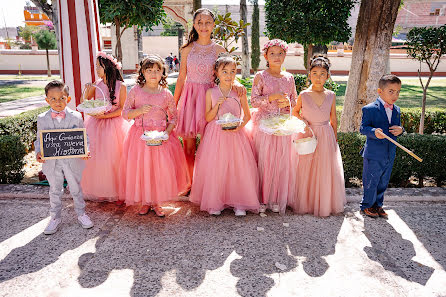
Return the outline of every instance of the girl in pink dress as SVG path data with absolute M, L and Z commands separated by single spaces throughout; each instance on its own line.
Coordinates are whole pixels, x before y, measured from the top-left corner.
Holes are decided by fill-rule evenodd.
M 330 62 L 326 57 L 318 56 L 311 60 L 309 78 L 312 84 L 308 89 L 301 92 L 292 113 L 303 120 L 313 130 L 318 142 L 315 152 L 311 154 L 299 156 L 296 184 L 296 194 L 289 204 L 295 212 L 303 214 L 308 213 L 323 217 L 342 212 L 346 202 L 343 166 L 339 147 L 337 141 L 336 99 L 334 92 L 324 88 L 324 84 L 329 77 L 329 70 Z M 303 138 L 311 136 L 311 132 L 308 128 Z
M 87 90 L 83 99 L 89 99 L 94 97 L 97 99 L 104 99 L 104 94 L 107 100 L 111 102 L 112 106 L 111 110 L 101 115 L 86 116 L 85 125 L 89 139 L 89 148 L 91 153 L 91 157 L 86 163 L 86 167 L 83 173 L 81 183 L 84 195 L 87 199 L 101 201 L 114 201 L 121 203 L 118 199 L 119 195 L 119 165 L 122 153 L 122 148 L 124 139 L 130 127 L 129 123 L 122 118 L 121 114 L 127 95 L 126 87 L 123 83 L 123 79 L 119 71 L 120 65 L 113 57 L 99 51 L 96 63 L 96 71 L 100 80 L 96 83 L 96 87 L 86 86 Z
M 131 89 L 123 111 L 123 117 L 128 120 L 135 119 L 134 123 L 131 127 L 125 140 L 120 173 L 121 177 L 120 190 L 120 195 L 127 205 L 140 204 L 139 214 L 144 215 L 152 208 L 158 216 L 163 217 L 164 213 L 159 204 L 173 200 L 179 193 L 190 187 L 190 179 L 187 169 L 185 157 L 178 139 L 173 131 L 177 120 L 176 106 L 171 92 L 166 88 L 167 84 L 166 78 L 167 68 L 162 59 L 157 55 L 150 55 L 141 62 L 137 84 Z M 144 132 L 153 130 L 164 131 L 169 135 L 168 139 L 159 146 L 147 146 L 145 141 L 140 138 Z
M 181 48 L 181 61 L 180 68 L 175 90 L 174 97 L 179 111 L 178 124 L 176 130 L 178 135 L 183 138 L 183 147 L 186 157 L 190 175 L 192 178 L 195 158 L 196 144 L 196 138 L 198 134 L 202 135 L 206 124 L 205 115 L 205 96 L 207 89 L 213 86 L 213 67 L 218 55 L 221 53 L 226 52 L 225 48 L 217 44 L 211 40 L 212 34 L 215 24 L 215 18 L 213 13 L 209 9 L 201 8 L 194 13 L 193 20 L 193 27 L 189 35 L 188 42 Z M 234 88 L 239 95 L 245 95 L 246 89 L 238 83 Z
M 259 189 L 257 166 L 252 145 L 245 131 L 244 127 L 251 118 L 246 94 L 240 98 L 232 88 L 236 74 L 236 63 L 234 59 L 225 55 L 217 59 L 214 68 L 219 84 L 206 92 L 206 111 L 205 118 L 208 123 L 198 149 L 195 170 L 195 177 L 193 181 L 190 197 L 191 202 L 199 204 L 202 211 L 206 211 L 213 215 L 219 215 L 222 210 L 229 207 L 233 208 L 236 216 L 244 216 L 248 210 L 258 213 L 259 205 L 258 195 Z M 224 130 L 216 121 L 224 115 L 229 113 L 239 118 L 243 115 L 243 121 L 235 130 Z
M 281 67 L 284 61 L 288 47 L 284 41 L 275 39 L 266 43 L 263 49 L 268 69 L 258 72 L 255 76 L 252 89 L 251 100 L 252 106 L 258 108 L 253 117 L 253 136 L 257 159 L 260 179 L 260 196 L 261 204 L 260 211 L 263 212 L 268 208 L 275 212 L 285 213 L 288 199 L 292 197 L 294 192 L 295 174 L 295 168 L 292 164 L 292 136 L 278 136 L 266 134 L 259 129 L 260 120 L 269 117 L 279 114 L 289 114 L 291 106 L 295 105 L 297 94 L 293 75 L 285 71 L 281 71 Z

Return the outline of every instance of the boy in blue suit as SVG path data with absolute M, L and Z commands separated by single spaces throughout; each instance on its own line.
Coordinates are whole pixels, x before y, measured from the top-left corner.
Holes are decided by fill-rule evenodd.
M 405 131 L 401 126 L 400 113 L 400 108 L 394 104 L 398 99 L 401 88 L 401 81 L 396 75 L 384 75 L 379 82 L 378 92 L 379 96 L 377 100 L 363 107 L 362 110 L 363 115 L 360 129 L 360 133 L 367 136 L 365 145 L 361 152 L 363 159 L 363 181 L 364 195 L 360 205 L 361 213 L 373 218 L 382 217 L 387 218 L 387 214 L 383 208 L 384 193 L 388 185 L 396 153 L 396 146 L 379 133 L 382 132 L 395 140 Z
M 61 214 L 62 204 L 61 199 L 63 192 L 64 177 L 66 178 L 74 203 L 74 207 L 78 217 L 78 220 L 82 227 L 86 229 L 93 227 L 93 224 L 85 212 L 85 204 L 80 183 L 83 170 L 85 166 L 85 161 L 79 158 L 55 159 L 43 160 L 41 156 L 40 147 L 40 130 L 61 129 L 84 128 L 82 116 L 79 112 L 70 109 L 66 106 L 71 99 L 68 93 L 68 87 L 59 81 L 51 81 L 45 86 L 46 101 L 51 106 L 50 110 L 38 115 L 37 122 L 37 139 L 35 143 L 36 157 L 37 161 L 42 163 L 42 170 L 48 180 L 50 187 L 49 193 L 50 201 L 50 209 L 51 219 L 43 233 L 48 235 L 56 232 L 61 222 Z

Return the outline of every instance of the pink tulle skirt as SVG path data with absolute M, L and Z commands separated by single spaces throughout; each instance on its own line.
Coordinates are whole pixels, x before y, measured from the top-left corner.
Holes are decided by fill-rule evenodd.
M 311 127 L 316 135 L 318 142 L 315 152 L 312 154 L 299 156 L 299 161 L 297 165 L 297 179 L 295 183 L 296 189 L 296 195 L 290 200 L 289 204 L 296 213 L 304 214 L 308 213 L 323 217 L 342 212 L 346 203 L 344 177 L 343 166 L 339 147 L 336 141 L 332 127 L 330 125 L 312 126 Z
M 207 123 L 205 119 L 205 103 L 206 91 L 213 85 L 210 83 L 208 84 L 187 82 L 184 85 L 179 103 L 179 112 L 176 133 L 183 138 L 195 138 L 198 134 L 202 134 Z
M 162 146 L 147 146 L 145 142 L 139 138 L 144 132 L 143 127 L 133 125 L 130 129 L 124 143 L 123 156 L 121 160 L 120 173 L 122 178 L 120 184 L 120 199 L 125 201 L 127 205 L 139 204 L 146 205 L 158 205 L 164 202 L 176 200 L 179 193 L 187 190 L 190 186 L 190 179 L 186 165 L 185 157 L 180 143 L 174 132 L 171 133 L 168 140 L 163 142 Z
M 119 194 L 119 182 L 121 178 L 119 174 L 119 166 L 121 158 L 124 139 L 131 125 L 120 116 L 107 119 L 97 119 L 93 117 L 88 117 L 85 121 L 85 125 L 87 132 L 89 143 L 89 149 L 92 157 L 86 161 L 86 166 L 82 176 L 81 185 L 85 198 L 89 200 L 102 201 L 114 201 L 118 200 Z
M 252 145 L 244 129 L 242 129 L 236 132 L 224 131 L 213 121 L 207 125 L 197 153 L 192 188 L 190 196 L 190 201 L 194 203 L 199 204 L 202 211 L 220 211 L 226 208 L 232 208 L 250 211 L 257 213 L 259 208 L 259 184 L 257 166 Z
M 274 205 L 279 205 L 280 213 L 285 213 L 287 205 L 289 199 L 295 195 L 295 188 L 296 168 L 294 165 L 296 156 L 292 150 L 292 140 L 291 136 L 279 136 L 269 135 L 260 131 L 257 125 L 254 125 L 252 132 L 258 164 L 258 168 L 260 180 L 260 202 L 270 208 Z

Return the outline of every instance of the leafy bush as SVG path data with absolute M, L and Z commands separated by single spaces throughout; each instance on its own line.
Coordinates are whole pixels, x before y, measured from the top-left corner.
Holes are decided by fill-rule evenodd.
M 412 151 L 423 159 L 423 162 L 419 162 L 397 147 L 397 152 L 391 178 L 391 184 L 398 186 L 406 186 L 409 181 L 409 177 L 414 176 L 421 180 L 427 177 L 434 178 L 438 187 L 446 180 L 446 156 L 443 151 L 446 146 L 446 136 L 440 135 L 431 135 L 407 134 L 398 138 L 398 142 Z M 366 137 L 358 133 L 338 133 L 338 141 L 340 148 L 343 161 L 346 184 L 348 185 L 350 178 L 362 179 L 362 173 L 363 159 L 359 153 L 365 142 Z
M 294 77 L 295 82 L 296 86 L 296 90 L 298 94 L 309 86 L 309 83 L 307 75 L 303 74 L 295 74 Z M 336 93 L 339 89 L 340 85 L 333 81 L 334 80 L 328 79 L 324 85 L 325 88 L 331 90 Z
M 0 136 L 5 135 L 14 135 L 18 136 L 20 140 L 24 145 L 26 150 L 30 150 L 36 137 L 37 129 L 37 116 L 41 113 L 47 111 L 50 107 L 46 106 L 30 111 L 24 112 L 18 115 L 4 118 L 0 119 Z
M 0 184 L 11 183 L 20 183 L 24 176 L 24 172 L 23 167 L 25 164 L 23 159 L 26 154 L 26 150 L 24 145 L 20 140 L 18 136 L 12 135 L 0 135 Z

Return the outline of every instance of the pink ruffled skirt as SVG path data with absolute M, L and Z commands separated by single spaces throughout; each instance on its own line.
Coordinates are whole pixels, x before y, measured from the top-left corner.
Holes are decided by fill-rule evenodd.
M 122 154 L 123 144 L 126 135 L 131 125 L 120 116 L 107 119 L 97 119 L 93 117 L 88 117 L 85 121 L 85 125 L 87 132 L 89 143 L 89 149 L 92 157 L 86 161 L 86 166 L 82 176 L 81 185 L 85 198 L 89 200 L 100 201 L 114 201 L 118 200 L 119 194 L 119 184 L 121 177 L 119 174 L 119 166 Z
M 124 143 L 123 156 L 121 160 L 120 173 L 121 177 L 120 188 L 120 199 L 125 201 L 127 205 L 139 204 L 146 205 L 158 205 L 164 202 L 176 200 L 178 194 L 186 190 L 190 187 L 190 179 L 186 164 L 186 160 L 180 142 L 173 131 L 170 135 L 169 139 L 159 146 L 147 146 L 145 142 L 139 138 L 144 132 L 143 127 L 132 125 Z

